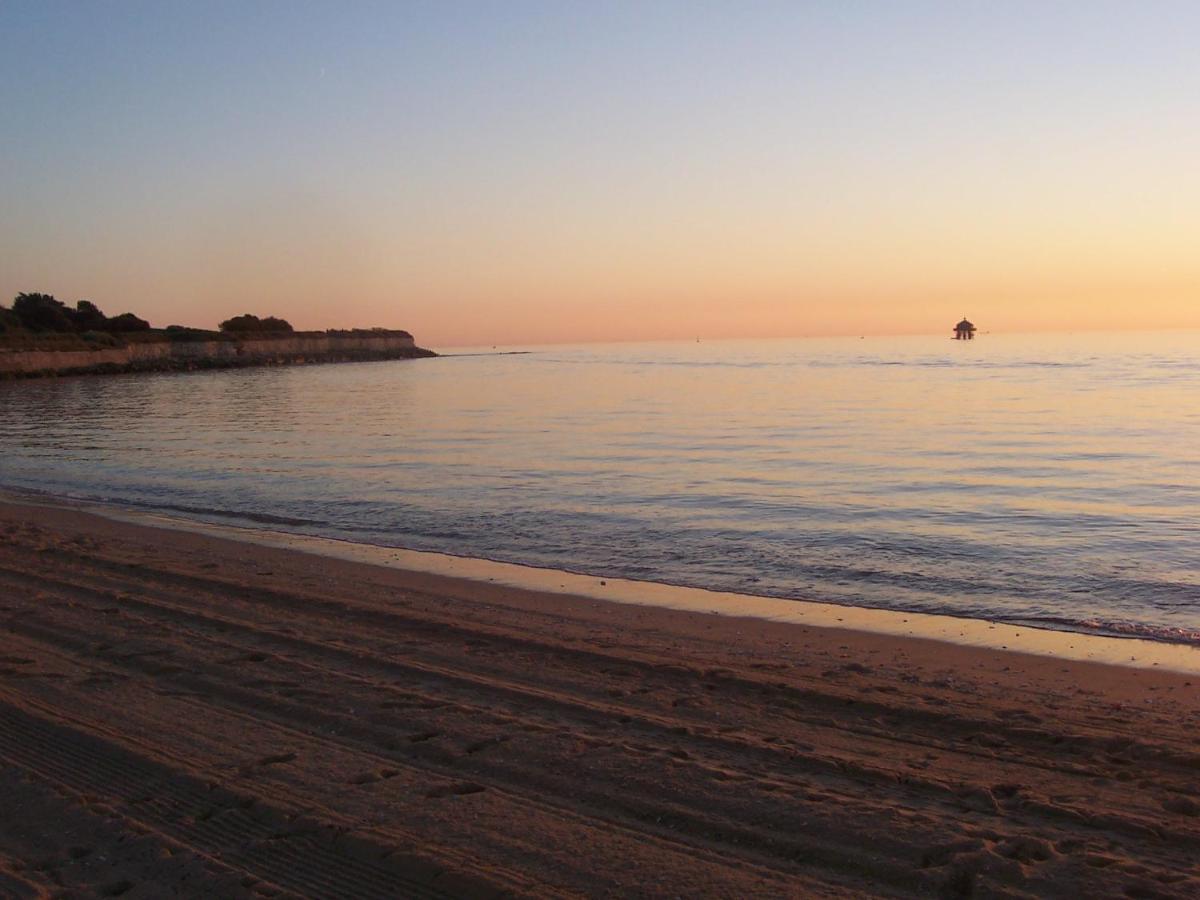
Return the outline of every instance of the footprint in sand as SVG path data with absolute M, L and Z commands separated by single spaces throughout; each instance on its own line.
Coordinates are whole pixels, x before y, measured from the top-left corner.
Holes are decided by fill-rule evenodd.
M 1179 796 L 1162 801 L 1161 805 L 1166 811 L 1190 817 L 1195 817 L 1200 816 L 1200 804 L 1190 798 Z
M 375 783 L 396 777 L 401 773 L 397 770 L 384 768 L 379 770 L 364 772 L 352 778 L 348 783 L 354 785 L 366 785 Z
M 948 864 L 957 856 L 968 853 L 976 852 L 985 846 L 982 840 L 972 838 L 954 842 L 930 848 L 924 853 L 920 864 L 920 868 L 939 868 Z
M 283 752 L 262 757 L 255 761 L 254 766 L 261 767 L 291 762 L 297 758 L 296 752 Z
M 463 796 L 482 792 L 486 790 L 484 786 L 476 783 L 464 782 L 450 785 L 446 785 L 435 788 L 427 792 L 425 796 L 431 799 L 437 799 L 449 796 Z
M 465 754 L 472 755 L 489 748 L 508 742 L 511 738 L 508 736 L 497 736 L 477 741 L 467 745 L 464 749 Z
M 1052 846 L 1046 840 L 1025 836 L 1020 836 L 1007 839 L 999 843 L 995 848 L 996 852 L 1002 856 L 1024 863 L 1035 863 L 1049 861 L 1057 855 Z
M 977 788 L 968 788 L 959 794 L 959 798 L 963 806 L 971 811 L 997 815 L 1001 812 L 992 792 L 986 788 L 979 787 Z
M 1021 793 L 1023 786 L 1018 784 L 1010 783 L 1003 783 L 992 786 L 991 790 L 993 796 L 999 799 L 1011 799 L 1016 797 Z

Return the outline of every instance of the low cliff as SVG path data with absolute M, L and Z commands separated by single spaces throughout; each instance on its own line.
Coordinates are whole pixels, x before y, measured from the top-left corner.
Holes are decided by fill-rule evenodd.
M 32 377 L 48 375 L 197 370 L 234 367 L 387 360 L 437 356 L 433 352 L 416 346 L 413 338 L 405 332 L 302 332 L 273 336 L 222 337 L 218 339 L 180 340 L 167 337 L 130 341 L 119 346 L 63 349 L 36 347 L 0 348 L 0 377 Z

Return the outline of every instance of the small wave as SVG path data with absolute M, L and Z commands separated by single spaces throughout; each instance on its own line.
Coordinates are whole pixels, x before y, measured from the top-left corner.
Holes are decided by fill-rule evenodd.
M 1180 627 L 1140 623 L 1121 620 L 1109 620 L 1097 618 L 1079 619 L 1050 616 L 1022 616 L 1016 622 L 1054 630 L 1063 630 L 1114 637 L 1128 637 L 1161 642 L 1200 646 L 1200 630 Z
M 1061 369 L 1090 368 L 1092 364 L 1085 362 L 1042 360 L 989 360 L 971 359 L 967 360 L 953 359 L 900 360 L 878 359 L 855 359 L 851 360 L 826 360 L 809 362 L 809 365 L 817 367 L 866 367 L 899 366 L 913 368 L 933 368 L 964 367 L 990 369 L 1040 369 L 1044 368 Z
M 266 525 L 283 525 L 301 527 L 312 527 L 324 524 L 314 520 L 257 512 L 247 512 L 174 504 L 131 503 L 127 505 L 141 506 L 147 508 L 193 515 L 254 522 Z

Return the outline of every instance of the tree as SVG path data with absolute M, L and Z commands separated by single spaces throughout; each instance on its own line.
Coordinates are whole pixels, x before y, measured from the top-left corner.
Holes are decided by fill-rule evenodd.
M 83 332 L 104 330 L 108 318 L 95 304 L 87 300 L 81 300 L 77 302 L 75 311 L 68 311 L 69 316 L 76 330 Z
M 129 311 L 120 315 L 107 319 L 103 330 L 114 333 L 123 333 L 148 331 L 151 327 L 149 322 L 136 316 Z
M 14 312 L 0 305 L 0 333 L 11 331 L 15 331 L 21 327 L 20 321 Z
M 38 293 L 19 293 L 14 300 L 12 310 L 25 328 L 33 331 L 68 332 L 73 330 L 73 323 L 70 317 L 70 312 L 64 304 L 50 295 Z
M 244 314 L 221 322 L 219 327 L 222 332 L 231 333 L 270 333 L 293 332 L 293 327 L 285 320 L 274 317 L 268 317 L 263 319 L 251 314 Z

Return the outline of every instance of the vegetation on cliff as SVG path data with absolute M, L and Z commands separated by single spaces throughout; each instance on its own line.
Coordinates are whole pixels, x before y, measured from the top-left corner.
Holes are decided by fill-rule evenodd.
M 129 312 L 109 318 L 92 301 L 80 300 L 73 309 L 47 293 L 20 293 L 15 297 L 11 310 L 0 306 L 0 333 L 7 335 L 22 332 L 37 334 L 85 334 L 90 332 L 116 334 L 150 331 L 151 327 L 148 322 Z
M 247 334 L 248 333 L 292 333 L 295 329 L 285 320 L 271 316 L 263 319 L 248 313 L 221 322 L 219 327 L 222 332 Z
M 131 343 L 159 342 L 188 343 L 210 341 L 233 341 L 322 335 L 346 337 L 387 336 L 412 338 L 408 331 L 379 328 L 296 332 L 290 322 L 274 316 L 260 317 L 248 313 L 220 322 L 219 331 L 172 324 L 163 329 L 152 328 L 149 322 L 128 311 L 110 318 L 90 300 L 79 300 L 73 308 L 48 294 L 38 293 L 19 293 L 9 309 L 0 304 L 0 347 L 11 349 L 70 350 L 93 350 L 125 346 Z
M 382 328 L 296 332 L 288 321 L 272 316 L 262 318 L 248 313 L 221 322 L 219 331 L 172 325 L 158 330 L 131 312 L 109 318 L 91 301 L 81 300 L 72 308 L 48 294 L 24 293 L 17 295 L 10 309 L 0 305 L 0 379 L 65 374 L 103 374 L 145 372 L 173 372 L 242 367 L 389 360 L 436 356 L 434 352 L 415 346 L 410 332 Z

